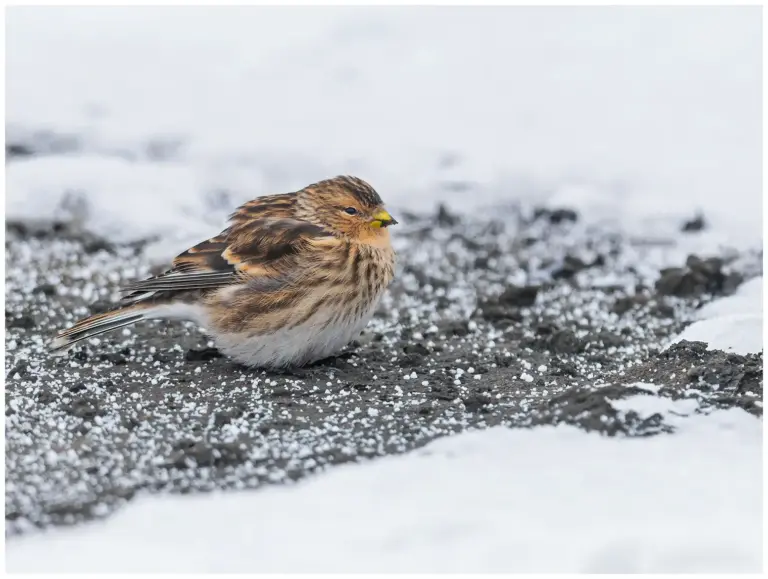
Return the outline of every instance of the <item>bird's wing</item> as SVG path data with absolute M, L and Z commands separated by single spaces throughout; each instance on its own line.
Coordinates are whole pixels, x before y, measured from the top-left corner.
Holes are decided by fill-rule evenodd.
M 312 253 L 326 245 L 335 243 L 336 238 L 324 229 L 308 222 L 289 218 L 270 219 L 266 218 L 237 222 L 217 236 L 196 245 L 176 257 L 170 270 L 158 276 L 130 284 L 122 290 L 128 294 L 122 300 L 135 301 L 148 292 L 172 292 L 213 289 L 246 280 L 256 291 L 275 291 L 299 280 L 312 264 Z
M 263 196 L 245 203 L 239 207 L 230 215 L 229 219 L 232 223 L 237 225 L 242 224 L 258 219 L 280 219 L 291 218 L 294 213 L 296 201 L 296 196 L 293 192 L 286 194 L 282 194 Z

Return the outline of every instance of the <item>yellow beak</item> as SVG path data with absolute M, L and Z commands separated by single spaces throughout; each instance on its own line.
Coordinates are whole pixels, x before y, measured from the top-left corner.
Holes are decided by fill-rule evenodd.
M 372 215 L 373 220 L 371 222 L 371 226 L 378 228 L 382 227 L 386 227 L 390 225 L 394 225 L 398 223 L 388 212 L 384 210 L 380 210 Z

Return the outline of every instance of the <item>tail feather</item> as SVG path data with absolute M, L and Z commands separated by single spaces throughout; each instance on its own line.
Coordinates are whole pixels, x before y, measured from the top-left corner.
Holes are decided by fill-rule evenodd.
M 137 304 L 86 318 L 78 322 L 73 326 L 57 334 L 50 344 L 49 348 L 53 353 L 64 354 L 74 345 L 79 342 L 99 335 L 103 333 L 131 325 L 145 318 L 149 312 L 147 306 Z

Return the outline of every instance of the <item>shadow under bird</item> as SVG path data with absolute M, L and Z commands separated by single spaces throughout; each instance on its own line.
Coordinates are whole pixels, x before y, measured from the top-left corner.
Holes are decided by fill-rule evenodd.
M 358 336 L 370 319 L 383 293 L 393 279 L 395 258 L 387 227 L 398 223 L 385 209 L 379 194 L 361 178 L 341 176 L 311 184 L 297 192 L 264 196 L 243 204 L 230 217 L 230 226 L 216 236 L 198 244 L 177 256 L 166 273 L 125 286 L 120 305 L 108 312 L 83 319 L 55 336 L 50 346 L 53 353 L 64 354 L 77 342 L 148 319 L 190 320 L 206 328 L 222 352 L 247 366 L 274 368 L 303 365 L 333 355 Z

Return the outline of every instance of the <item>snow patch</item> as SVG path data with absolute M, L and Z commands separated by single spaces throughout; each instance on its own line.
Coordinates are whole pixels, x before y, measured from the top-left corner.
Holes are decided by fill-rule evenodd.
M 7 569 L 12 572 L 348 572 L 758 572 L 761 568 L 761 421 L 739 409 L 686 418 L 674 435 L 635 439 L 609 438 L 563 426 L 513 430 L 500 427 L 438 440 L 412 454 L 385 458 L 362 465 L 341 466 L 291 487 L 272 487 L 259 492 L 215 493 L 206 496 L 141 498 L 106 521 L 69 529 L 55 529 L 14 539 L 6 544 Z M 657 411 L 662 403 L 655 401 L 648 411 Z
M 699 314 L 700 319 L 689 326 L 670 343 L 675 343 L 683 340 L 707 342 L 709 349 L 718 349 L 739 354 L 757 353 L 763 351 L 763 310 L 762 305 L 763 279 L 761 275 L 741 285 L 734 295 L 716 300 L 703 307 Z
M 661 415 L 666 418 L 673 417 L 677 417 L 679 422 L 689 417 L 699 409 L 699 402 L 694 399 L 686 399 L 674 400 L 650 394 L 641 394 L 618 400 L 612 401 L 611 405 L 617 410 L 624 412 L 636 412 L 641 419 L 645 419 L 657 414 Z M 634 385 L 642 388 L 642 385 L 636 384 Z

